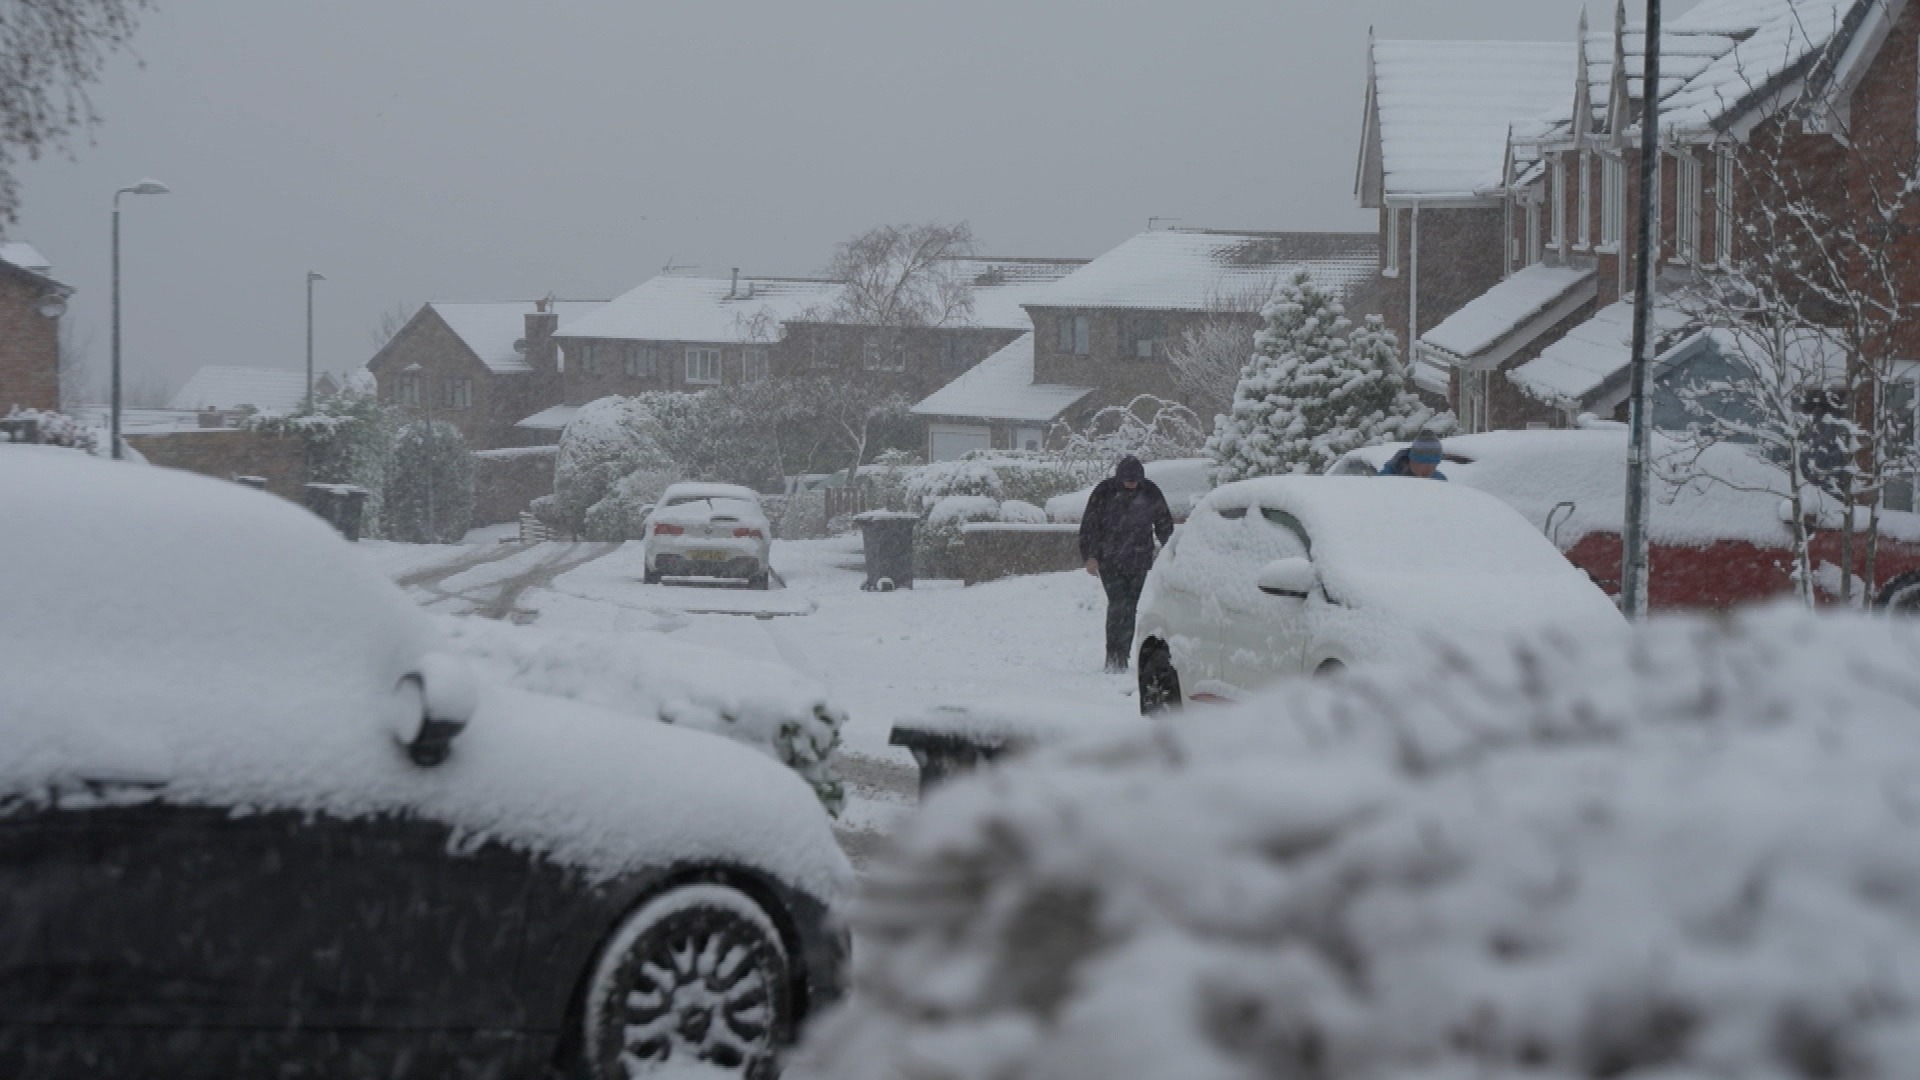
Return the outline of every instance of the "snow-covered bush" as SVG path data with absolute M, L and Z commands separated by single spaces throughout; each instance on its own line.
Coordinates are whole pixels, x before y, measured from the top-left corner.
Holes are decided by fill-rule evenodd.
M 1205 447 L 1208 436 L 1204 420 L 1186 405 L 1148 394 L 1138 395 L 1125 405 L 1110 405 L 1099 410 L 1075 428 L 1063 422 L 1056 423 L 1048 439 L 1062 459 L 1110 468 L 1123 457 L 1133 456 L 1145 461 L 1194 456 Z
M 533 692 L 582 701 L 652 720 L 698 729 L 746 744 L 785 764 L 807 781 L 830 813 L 839 814 L 845 792 L 833 766 L 846 716 L 814 682 L 787 668 L 670 640 L 661 635 L 638 636 L 556 631 L 477 618 L 445 617 L 440 621 L 455 650 L 472 659 L 483 677 Z
M 56 411 L 23 408 L 15 404 L 9 408 L 3 419 L 16 422 L 31 422 L 36 425 L 40 444 L 79 450 L 96 455 L 104 453 L 104 445 L 108 440 L 107 434 L 67 414 Z
M 1343 305 L 1303 272 L 1281 287 L 1265 311 L 1266 327 L 1256 335 L 1256 350 L 1241 377 L 1230 414 L 1219 418 L 1205 451 L 1216 460 L 1216 482 L 1290 473 L 1322 473 L 1346 453 L 1359 447 L 1410 439 L 1423 428 L 1443 434 L 1453 429 L 1452 414 L 1437 415 L 1416 396 L 1397 354 L 1394 338 L 1376 315 L 1357 326 L 1346 318 Z
M 996 500 L 1004 497 L 1004 488 L 999 475 L 992 466 L 978 460 L 963 459 L 953 461 L 939 462 L 910 470 L 906 479 L 905 494 L 909 511 L 930 508 L 938 502 L 952 496 L 987 497 Z
M 631 398 L 613 397 L 601 398 L 582 407 L 563 431 L 556 457 L 555 486 L 552 502 L 541 516 L 551 524 L 573 534 L 585 533 L 587 514 L 625 478 L 640 470 L 671 472 L 677 467 L 663 446 L 663 429 L 651 399 L 675 395 L 645 395 Z
M 967 523 L 1000 521 L 1002 503 L 988 495 L 954 494 L 944 496 L 933 502 L 915 535 L 915 576 L 931 579 L 962 577 L 962 557 L 965 539 L 960 527 Z
M 801 1067 L 838 1080 L 1025 1080 L 1127 1076 L 1144 1080 L 1469 1080 L 1893 1078 L 1912 1075 L 1920 1042 L 1920 633 L 1906 624 L 1774 609 L 1717 619 L 1672 619 L 1602 640 L 1540 639 L 1494 654 L 1433 653 L 1398 666 L 1297 683 L 1228 714 L 1191 715 L 1138 732 L 1062 746 L 939 792 L 870 871 L 852 918 L 860 943 L 849 1004 L 812 1027 Z
M 643 524 L 647 513 L 665 491 L 677 478 L 673 472 L 642 468 L 618 480 L 607 495 L 589 509 L 582 523 L 581 534 L 588 541 L 617 542 L 644 538 Z
M 362 511 L 362 534 L 371 537 L 388 537 L 385 508 L 387 476 L 403 414 L 397 408 L 380 402 L 369 373 L 361 369 L 366 378 L 350 381 L 349 388 L 338 395 L 317 400 L 312 410 L 287 415 L 254 413 L 241 423 L 245 429 L 301 438 L 305 444 L 310 478 L 314 482 L 356 485 L 369 493 Z
M 1002 502 L 999 507 L 999 520 L 1006 523 L 1029 524 L 1045 524 L 1048 520 L 1045 510 L 1029 502 L 1019 500 L 1009 499 Z
M 382 522 L 385 538 L 410 543 L 457 543 L 472 526 L 475 497 L 475 459 L 458 427 L 436 419 L 430 426 L 424 422 L 407 423 L 396 432 L 385 468 Z

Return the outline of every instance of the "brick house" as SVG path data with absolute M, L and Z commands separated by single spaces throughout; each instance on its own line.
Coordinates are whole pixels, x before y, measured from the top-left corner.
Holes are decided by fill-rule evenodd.
M 0 244 L 0 416 L 15 406 L 28 409 L 55 410 L 60 409 L 59 327 L 66 300 L 74 290 L 51 276 L 51 264 L 30 245 L 19 242 Z
M 1920 28 L 1904 0 L 1707 0 L 1663 29 L 1656 273 L 1663 294 L 1728 263 L 1754 199 L 1779 195 L 1741 189 L 1770 174 L 1766 155 L 1778 152 L 1804 186 L 1798 193 L 1837 217 L 1862 213 L 1866 178 L 1892 163 L 1910 170 L 1916 154 L 1915 40 Z M 1559 116 L 1514 126 L 1500 184 L 1506 227 L 1494 249 L 1508 275 L 1422 336 L 1417 354 L 1425 364 L 1450 371 L 1454 404 L 1467 430 L 1569 423 L 1581 413 L 1624 419 L 1630 360 L 1633 242 L 1637 203 L 1645 34 L 1628 23 L 1622 2 L 1608 31 L 1590 34 L 1582 18 L 1577 65 Z M 1731 371 L 1725 339 L 1695 325 L 1670 302 L 1654 308 L 1655 422 L 1682 423 L 1685 417 L 1667 386 Z M 1920 261 L 1904 260 L 1915 280 L 1901 289 L 1920 298 Z M 1916 355 L 1916 342 L 1900 342 L 1901 355 Z
M 915 401 L 937 390 L 1030 332 L 1031 324 L 1024 305 L 1086 264 L 1088 260 L 967 256 L 950 260 L 947 266 L 969 293 L 972 308 L 945 325 L 908 328 L 887 328 L 830 321 L 825 312 L 814 312 L 786 322 L 784 344 L 775 360 L 784 373 L 858 372 L 860 378 L 875 380 Z
M 1419 387 L 1434 398 L 1452 396 L 1448 371 L 1419 361 L 1412 343 L 1506 275 L 1503 241 L 1512 205 L 1502 182 L 1511 126 L 1563 99 L 1576 70 L 1576 48 L 1565 43 L 1369 40 L 1364 115 L 1354 193 L 1361 206 L 1379 213 L 1380 311 L 1398 338 Z
M 607 305 L 602 301 L 544 301 L 477 303 L 431 303 L 424 305 L 368 363 L 382 401 L 422 411 L 459 428 L 472 448 L 479 450 L 557 442 L 559 428 L 525 427 L 520 422 L 563 402 L 557 335 L 563 324 L 585 318 Z

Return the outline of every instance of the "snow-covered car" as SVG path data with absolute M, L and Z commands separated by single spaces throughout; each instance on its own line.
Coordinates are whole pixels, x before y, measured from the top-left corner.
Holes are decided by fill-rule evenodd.
M 1431 481 L 1289 476 L 1240 481 L 1217 488 L 1203 499 L 1156 560 L 1143 589 L 1135 634 L 1141 709 L 1149 712 L 1191 701 L 1234 700 L 1282 676 L 1331 672 L 1364 663 L 1405 657 L 1430 643 L 1492 641 L 1552 625 L 1577 635 L 1620 631 L 1625 623 L 1611 601 L 1517 513 L 1490 495 Z
M 1315 1080 L 1913 1077 L 1920 1045 L 1920 740 L 1914 739 L 1920 635 L 1902 623 L 1773 609 L 1720 619 L 1670 616 L 1623 635 L 1524 642 L 1492 655 L 1425 650 L 1397 667 L 1302 683 L 1193 723 L 1164 723 L 1043 751 L 938 791 L 870 867 L 853 918 L 860 943 L 848 1005 L 810 1029 L 797 1068 L 837 1080 L 1131 1077 L 1191 1080 Z
M 645 581 L 651 584 L 670 577 L 727 578 L 745 581 L 754 588 L 767 589 L 770 583 L 770 552 L 772 529 L 753 490 L 739 485 L 704 483 L 680 483 L 669 486 L 644 522 Z
M 1744 448 L 1730 444 L 1713 447 L 1696 459 L 1662 435 L 1654 436 L 1655 472 L 1671 477 L 1681 461 L 1696 479 L 1678 485 L 1656 478 L 1650 510 L 1649 603 L 1654 610 L 1723 609 L 1792 592 L 1793 542 L 1790 515 L 1784 513 L 1784 474 L 1759 461 Z M 1450 483 L 1491 493 L 1526 517 L 1609 593 L 1619 592 L 1622 525 L 1624 521 L 1627 436 L 1623 427 L 1610 425 L 1593 429 L 1491 432 L 1446 438 L 1444 473 Z M 1920 614 L 1920 515 L 1884 509 L 1872 583 L 1865 581 L 1864 541 L 1856 537 L 1854 554 L 1855 598 L 1864 594 L 1883 610 Z M 1833 507 L 1812 514 L 1810 548 L 1818 599 L 1829 604 L 1839 597 L 1843 515 Z M 1405 443 L 1353 450 L 1330 470 L 1331 475 L 1372 475 Z
M 1145 463 L 1147 478 L 1159 487 L 1177 521 L 1184 521 L 1191 509 L 1212 487 L 1211 472 L 1215 464 L 1212 458 L 1165 459 Z M 1045 509 L 1048 520 L 1058 523 L 1079 523 L 1093 490 L 1091 485 L 1080 490 L 1047 499 Z
M 693 1062 L 771 1076 L 784 1042 L 839 991 L 847 943 L 830 910 L 852 873 L 809 786 L 769 757 L 715 736 L 485 683 L 452 654 L 432 621 L 324 523 L 293 504 L 237 484 L 30 447 L 0 450 L 0 485 L 8 506 L 6 558 L 0 565 L 0 1058 L 0 1076 L 545 1076 L 549 1067 L 597 1080 L 649 1075 Z

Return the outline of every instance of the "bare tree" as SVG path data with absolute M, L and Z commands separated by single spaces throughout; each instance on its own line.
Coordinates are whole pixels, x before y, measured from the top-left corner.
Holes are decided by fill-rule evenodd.
M 1138 395 L 1125 405 L 1107 405 L 1075 427 L 1064 421 L 1056 422 L 1049 438 L 1064 458 L 1106 466 L 1128 454 L 1144 461 L 1200 456 L 1204 451 L 1209 430 L 1199 414 L 1187 406 L 1151 395 Z
M 403 302 L 397 302 L 381 312 L 369 333 L 370 342 L 375 352 L 382 349 L 397 336 L 417 311 Z
M 818 321 L 890 329 L 963 325 L 971 320 L 973 309 L 972 285 L 955 259 L 973 254 L 973 238 L 967 222 L 953 224 L 885 225 L 873 228 L 839 245 L 825 270 L 827 278 L 845 284 L 837 300 L 821 313 Z
M 78 322 L 62 318 L 58 332 L 59 401 L 61 409 L 69 411 L 76 405 L 85 404 L 98 397 L 95 374 L 91 367 L 92 331 L 83 329 Z
M 46 151 L 63 147 L 75 131 L 99 122 L 87 90 L 102 72 L 109 55 L 132 39 L 139 14 L 151 6 L 151 0 L 7 0 L 0 12 L 0 219 L 9 224 L 17 220 L 19 191 L 14 171 L 23 158 L 37 161 Z

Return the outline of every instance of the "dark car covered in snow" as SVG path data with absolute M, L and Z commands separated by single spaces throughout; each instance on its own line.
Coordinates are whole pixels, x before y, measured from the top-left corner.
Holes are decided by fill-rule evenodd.
M 803 1021 L 840 994 L 847 946 L 830 910 L 851 873 L 807 785 L 769 758 L 717 737 L 484 684 L 442 645 L 433 624 L 321 521 L 270 495 L 191 475 L 33 447 L 0 450 L 0 484 L 10 508 L 0 621 L 0 979 L 0 1077 L 541 1077 L 640 1078 L 691 1063 L 770 1077 Z

